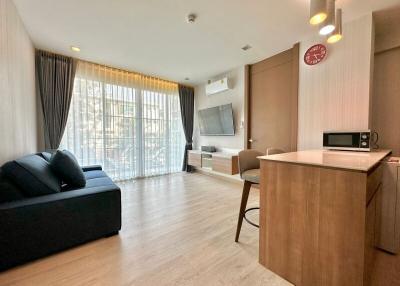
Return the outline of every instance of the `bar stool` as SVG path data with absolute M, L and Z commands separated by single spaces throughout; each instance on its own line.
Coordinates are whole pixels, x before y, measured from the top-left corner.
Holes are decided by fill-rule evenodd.
M 235 239 L 235 242 L 238 242 L 239 237 L 243 220 L 244 219 L 250 224 L 258 228 L 260 226 L 246 218 L 246 213 L 250 211 L 259 209 L 259 207 L 254 207 L 246 209 L 249 193 L 252 185 L 255 184 L 259 184 L 260 174 L 260 161 L 256 158 L 259 156 L 263 156 L 263 153 L 255 150 L 244 150 L 239 152 L 238 156 L 239 160 L 239 170 L 241 178 L 244 180 L 243 192 L 242 195 L 240 208 Z M 271 155 L 275 154 L 284 153 L 284 151 L 279 149 L 271 148 L 267 148 L 267 155 Z

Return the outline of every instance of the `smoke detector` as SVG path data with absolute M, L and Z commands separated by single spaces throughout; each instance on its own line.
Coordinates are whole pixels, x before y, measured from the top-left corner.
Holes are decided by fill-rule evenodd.
M 247 44 L 248 45 L 243 46 L 241 49 L 244 51 L 246 51 L 252 48 L 251 46 Z
M 194 23 L 197 17 L 195 14 L 189 14 L 187 17 L 187 22 L 190 23 Z

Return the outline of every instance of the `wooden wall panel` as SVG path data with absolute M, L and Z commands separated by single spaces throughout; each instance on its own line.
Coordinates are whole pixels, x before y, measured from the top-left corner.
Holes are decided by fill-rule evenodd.
M 343 40 L 333 45 L 327 45 L 328 51 L 327 59 L 315 66 L 308 66 L 304 64 L 303 57 L 306 50 L 314 44 L 324 42 L 322 37 L 315 37 L 300 43 L 299 116 L 298 141 L 298 150 L 322 148 L 322 134 L 323 130 L 342 129 L 367 129 L 369 125 L 370 70 L 371 66 L 372 38 L 372 15 L 368 15 L 354 21 L 344 24 L 343 29 L 344 33 Z
M 380 11 L 376 12 L 373 14 L 375 26 L 375 53 L 386 51 L 400 46 L 400 5 L 398 7 Z
M 372 128 L 379 133 L 379 141 L 378 143 L 381 148 L 393 149 L 393 155 L 398 156 L 400 155 L 400 130 L 398 127 L 398 123 L 400 118 L 399 108 L 400 104 L 400 47 L 375 55 L 374 80 L 374 94 L 372 98 Z
M 37 104 L 35 92 L 35 77 L 34 54 L 34 48 L 14 5 L 11 0 L 0 0 L 0 136 L 1 140 L 0 149 L 0 165 L 10 159 L 29 153 L 37 151 Z
M 379 140 L 378 144 L 382 148 L 392 149 L 395 156 L 400 156 L 400 131 L 396 123 L 400 121 L 400 114 L 398 111 L 400 104 L 400 14 L 400 8 L 395 9 L 385 10 L 374 14 L 375 26 L 376 33 L 375 44 L 376 48 L 375 53 L 375 57 L 373 81 L 374 86 L 372 100 L 372 119 L 371 126 L 379 135 Z

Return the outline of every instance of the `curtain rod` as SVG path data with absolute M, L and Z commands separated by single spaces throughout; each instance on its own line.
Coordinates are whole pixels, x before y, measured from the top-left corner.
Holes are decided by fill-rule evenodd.
M 194 89 L 194 87 L 189 85 L 183 84 L 181 83 L 168 80 L 153 76 L 152 76 L 137 72 L 121 68 L 108 66 L 108 65 L 96 63 L 91 61 L 79 59 L 77 58 L 78 61 L 85 62 L 87 63 L 96 65 L 112 69 L 124 72 L 133 73 L 141 76 L 150 77 L 151 79 L 163 81 L 168 83 L 175 84 L 187 87 Z
M 106 67 L 111 69 L 120 70 L 118 71 L 133 73 L 138 75 L 143 76 L 149 77 L 156 80 L 160 80 L 168 83 L 175 84 L 187 87 L 194 89 L 194 86 L 192 86 L 185 84 L 180 83 L 169 80 L 164 79 L 157 77 L 152 76 L 137 72 L 121 68 L 113 67 L 103 64 L 101 64 L 94 62 L 77 58 L 62 54 L 53 52 L 47 50 L 39 49 L 35 49 L 38 51 L 43 51 L 68 57 L 75 59 L 78 61 L 84 62 L 100 66 Z

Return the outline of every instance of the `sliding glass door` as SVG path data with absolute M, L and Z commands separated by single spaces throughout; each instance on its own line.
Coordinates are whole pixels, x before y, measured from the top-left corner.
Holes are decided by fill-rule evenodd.
M 181 120 L 178 90 L 176 85 L 156 79 L 82 62 L 78 66 L 69 116 L 61 147 L 73 151 L 81 165 L 101 164 L 106 172 L 114 179 L 119 180 L 163 174 L 180 171 L 182 164 L 185 143 Z

